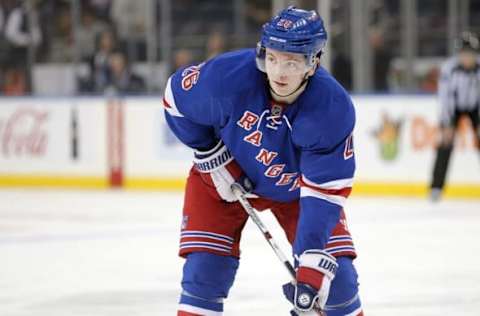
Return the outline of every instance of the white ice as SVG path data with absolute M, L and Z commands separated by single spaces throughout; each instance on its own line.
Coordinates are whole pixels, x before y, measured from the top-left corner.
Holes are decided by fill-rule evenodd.
M 181 219 L 182 193 L 101 191 L 0 190 L 0 316 L 107 316 L 139 315 L 144 316 L 175 315 L 183 260 L 177 257 L 178 236 Z M 360 276 L 362 298 L 366 316 L 399 316 L 480 315 L 480 202 L 447 200 L 436 204 L 417 199 L 353 198 L 349 200 L 346 211 L 359 256 L 356 263 Z M 289 305 L 282 297 L 281 284 L 288 280 L 288 275 L 253 224 L 249 222 L 243 234 L 241 263 L 235 284 L 225 305 L 225 316 L 251 315 L 288 315 Z M 271 215 L 263 213 L 263 218 L 286 252 L 290 250 Z

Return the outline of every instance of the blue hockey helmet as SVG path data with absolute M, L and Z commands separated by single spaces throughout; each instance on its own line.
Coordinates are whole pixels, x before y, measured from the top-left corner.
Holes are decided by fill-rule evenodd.
M 265 49 L 269 48 L 281 51 L 302 54 L 306 56 L 307 65 L 311 66 L 315 63 L 315 58 L 321 53 L 326 44 L 327 36 L 323 21 L 315 11 L 308 11 L 289 6 L 263 25 L 263 29 L 260 41 L 258 42 L 256 54 L 257 66 L 261 71 L 265 71 Z

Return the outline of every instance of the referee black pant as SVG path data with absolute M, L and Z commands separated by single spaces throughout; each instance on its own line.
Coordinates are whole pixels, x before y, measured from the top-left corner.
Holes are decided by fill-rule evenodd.
M 480 133 L 478 129 L 479 125 L 480 107 L 475 110 L 471 111 L 456 111 L 454 116 L 452 120 L 452 124 L 449 126 L 453 128 L 453 135 L 451 139 L 446 141 L 442 140 L 438 146 L 433 170 L 433 174 L 431 186 L 432 189 L 438 189 L 442 190 L 444 186 L 447 171 L 451 155 L 453 149 L 455 136 L 458 126 L 460 119 L 463 115 L 467 115 L 470 119 L 473 127 L 477 145 L 480 145 Z

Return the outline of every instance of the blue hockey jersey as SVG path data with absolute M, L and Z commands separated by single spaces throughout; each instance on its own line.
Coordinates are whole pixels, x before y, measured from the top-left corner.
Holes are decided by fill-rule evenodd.
M 271 99 L 266 74 L 256 68 L 254 49 L 248 49 L 222 54 L 204 63 L 177 70 L 168 80 L 164 95 L 164 102 L 167 123 L 176 136 L 189 147 L 199 149 L 211 149 L 221 138 L 253 184 L 253 193 L 272 200 L 289 201 L 300 199 L 300 215 L 294 247 L 294 253 L 299 254 L 308 249 L 323 249 L 340 216 L 340 211 L 351 190 L 355 166 L 352 137 L 355 120 L 354 108 L 347 92 L 321 66 L 309 80 L 306 89 L 292 105 L 277 104 Z

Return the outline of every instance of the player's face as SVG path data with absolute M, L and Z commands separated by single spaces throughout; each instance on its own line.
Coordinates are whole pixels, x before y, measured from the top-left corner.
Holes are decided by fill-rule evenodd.
M 268 48 L 266 49 L 265 68 L 271 88 L 277 94 L 281 96 L 285 96 L 294 92 L 302 83 L 306 75 L 312 75 L 313 71 L 312 67 L 307 65 L 305 57 L 301 54 L 282 52 Z

